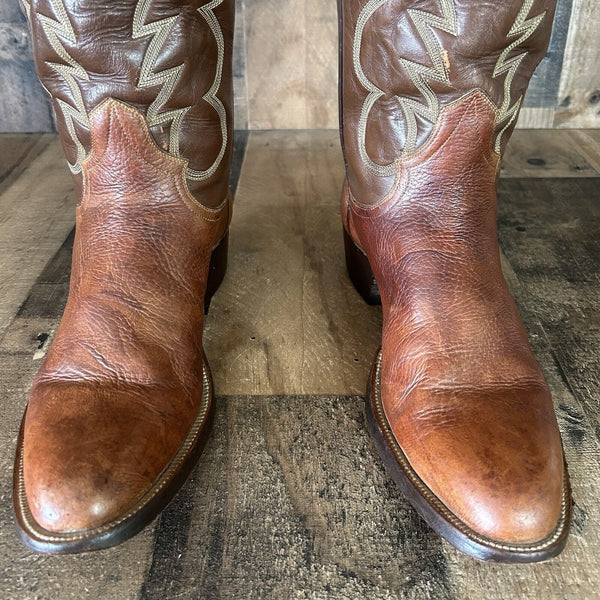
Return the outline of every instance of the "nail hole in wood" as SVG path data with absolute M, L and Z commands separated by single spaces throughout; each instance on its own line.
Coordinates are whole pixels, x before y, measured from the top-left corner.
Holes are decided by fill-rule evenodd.
M 543 166 L 547 163 L 546 162 L 543 158 L 531 157 L 533 158 L 528 158 L 526 162 L 531 165 L 536 166 Z

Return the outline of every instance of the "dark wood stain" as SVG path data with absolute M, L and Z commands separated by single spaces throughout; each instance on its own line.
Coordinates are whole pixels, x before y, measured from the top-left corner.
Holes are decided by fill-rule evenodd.
M 590 168 L 588 178 L 551 178 L 555 164 L 566 174 L 572 158 L 553 158 L 547 153 L 526 156 L 544 158 L 544 177 L 506 178 L 499 182 L 499 234 L 508 280 L 530 336 L 531 343 L 551 387 L 571 473 L 575 500 L 572 534 L 564 554 L 548 563 L 526 567 L 484 565 L 460 554 L 435 535 L 404 500 L 378 460 L 363 424 L 363 399 L 356 395 L 234 395 L 218 398 L 215 428 L 193 475 L 153 527 L 123 545 L 102 553 L 72 557 L 32 556 L 20 545 L 9 523 L 12 452 L 29 385 L 38 366 L 31 354 L 48 344 L 62 312 L 68 281 L 73 232 L 46 266 L 0 342 L 0 378 L 4 409 L 0 440 L 7 451 L 0 455 L 2 493 L 0 541 L 0 596 L 8 598 L 98 598 L 274 600 L 296 598 L 439 600 L 481 598 L 593 598 L 599 583 L 597 487 L 600 445 L 600 300 L 600 180 Z M 336 269 L 329 287 L 346 285 L 343 259 L 332 251 L 340 243 L 336 188 L 329 206 L 320 193 L 310 197 L 293 226 L 301 229 L 300 217 L 320 222 L 316 238 L 302 229 L 305 277 Z M 363 319 L 370 307 L 352 309 L 324 285 L 317 289 L 327 300 L 327 311 L 306 317 L 326 325 L 334 311 L 345 310 L 349 321 Z M 280 343 L 268 356 L 269 378 L 290 378 L 279 357 L 288 350 Z M 233 191 L 236 187 L 245 155 L 246 135 L 235 132 Z M 217 327 L 227 329 L 230 311 L 253 311 L 251 303 L 241 305 L 232 292 Z M 308 159 L 291 164 L 300 182 L 309 167 L 316 173 L 322 146 Z M 271 248 L 286 234 L 287 221 L 281 227 L 265 229 L 260 241 Z M 246 217 L 240 209 L 242 233 L 260 226 L 260 209 Z M 328 164 L 315 177 L 314 188 L 327 189 L 333 167 Z M 344 345 L 343 327 L 327 343 Z M 230 334 L 256 336 L 251 328 Z M 290 179 L 287 201 L 298 181 Z M 264 347 L 260 335 L 252 344 Z

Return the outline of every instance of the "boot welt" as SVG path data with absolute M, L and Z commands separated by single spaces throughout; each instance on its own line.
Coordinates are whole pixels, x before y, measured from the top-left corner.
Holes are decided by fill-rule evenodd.
M 172 499 L 183 484 L 199 459 L 208 438 L 214 415 L 213 386 L 208 362 L 204 356 L 203 369 L 203 395 L 198 414 L 185 439 L 175 455 L 147 491 L 126 511 L 105 524 L 91 529 L 60 533 L 50 531 L 40 526 L 32 516 L 26 496 L 23 475 L 23 432 L 25 417 L 23 419 L 17 443 L 13 484 L 13 502 L 17 531 L 24 544 L 36 552 L 54 554 L 65 554 L 104 549 L 118 544 L 134 536 L 153 520 Z
M 563 496 L 559 521 L 553 532 L 544 539 L 531 543 L 519 543 L 511 544 L 490 539 L 476 532 L 449 510 L 423 481 L 413 469 L 397 440 L 385 415 L 381 399 L 380 386 L 381 351 L 379 351 L 372 367 L 366 399 L 366 424 L 376 449 L 388 472 L 410 504 L 437 533 L 462 552 L 483 561 L 510 563 L 522 563 L 537 562 L 549 559 L 559 554 L 566 544 L 571 516 L 571 493 L 569 480 L 566 468 L 563 485 Z

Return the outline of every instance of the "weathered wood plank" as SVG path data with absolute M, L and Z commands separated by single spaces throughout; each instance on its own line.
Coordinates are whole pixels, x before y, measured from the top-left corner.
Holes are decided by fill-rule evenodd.
M 156 556 L 142 598 L 179 598 L 277 600 L 284 598 L 336 598 L 386 600 L 401 598 L 428 598 L 442 600 L 453 597 L 441 540 L 434 535 L 402 499 L 373 452 L 362 423 L 362 398 L 304 397 L 229 397 L 217 414 L 215 432 L 185 494 L 178 496 L 172 512 L 192 513 L 180 532 L 178 519 L 170 518 L 167 532 L 174 538 L 187 540 L 177 554 Z
M 600 306 L 598 302 L 600 279 L 598 232 L 600 226 L 599 179 L 512 180 L 506 179 L 500 182 L 499 232 L 502 246 L 515 272 L 528 291 L 528 304 L 544 330 L 562 371 L 566 383 L 577 397 L 596 436 L 600 441 L 600 414 L 597 401 L 600 391 L 600 363 L 598 359 L 600 344 Z
M 50 143 L 56 139 L 56 136 L 52 134 L 36 134 L 18 133 L 16 134 L 0 134 L 0 195 L 4 192 L 23 172 L 31 163 Z
M 72 192 L 73 184 L 62 154 L 59 142 L 56 138 L 0 196 L 0 292 L 2 302 L 0 309 L 0 335 L 5 329 L 48 260 L 60 246 L 73 226 L 74 216 Z
M 552 127 L 554 120 L 555 108 L 524 108 L 520 111 L 516 127 L 518 129 L 547 129 Z
M 600 15 L 596 0 L 574 0 L 572 14 L 570 22 L 560 83 L 558 101 L 554 122 L 554 127 L 589 128 L 600 127 L 600 70 L 597 66 L 600 62 L 600 44 L 598 44 L 598 32 L 600 28 Z
M 0 21 L 0 61 L 22 61 L 24 57 L 31 58 L 30 34 L 27 26 L 25 22 L 11 23 L 4 23 Z
M 579 145 L 568 131 L 552 130 L 516 130 L 508 145 L 501 167 L 500 176 L 506 178 L 538 177 L 547 178 L 572 177 L 598 177 L 600 173 L 587 160 Z M 600 142 L 597 147 L 600 154 Z
M 363 391 L 371 360 L 378 346 L 381 325 L 379 308 L 365 305 L 349 282 L 345 271 L 339 201 L 343 175 L 343 164 L 337 133 L 333 131 L 289 132 L 252 132 L 237 195 L 230 239 L 231 249 L 229 270 L 223 285 L 214 298 L 206 324 L 206 350 L 211 363 L 217 390 L 222 394 L 318 393 L 359 393 Z
M 246 72 L 246 34 L 244 14 L 244 4 L 243 0 L 235 0 L 236 7 L 233 58 L 233 76 L 234 98 L 234 119 L 235 129 L 241 130 L 248 128 L 248 94 Z
M 250 129 L 282 129 L 327 128 L 337 127 L 337 19 L 335 2 L 323 2 L 319 0 L 268 0 L 259 2 L 244 2 L 244 20 L 246 28 L 246 56 Z
M 33 61 L 0 61 L 0 87 L 3 97 L 0 103 L 0 132 L 49 132 L 54 130 L 53 118 L 50 103 L 37 78 Z
M 551 37 L 546 55 L 539 64 L 531 79 L 523 104 L 524 107 L 554 108 L 557 103 L 558 91 L 563 63 L 566 41 L 572 10 L 572 0 L 557 0 L 556 8 Z M 521 126 L 526 126 L 523 119 Z
M 596 171 L 600 172 L 600 130 L 595 130 L 589 129 L 587 130 L 576 130 L 569 132 L 573 139 L 573 143 L 576 145 L 578 151 Z

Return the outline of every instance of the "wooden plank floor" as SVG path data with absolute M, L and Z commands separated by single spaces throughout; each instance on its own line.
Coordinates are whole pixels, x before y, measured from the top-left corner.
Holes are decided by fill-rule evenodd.
M 49 345 L 66 300 L 73 221 L 71 182 L 54 136 L 0 136 L 0 388 L 4 408 L 0 436 L 0 599 L 241 599 L 522 599 L 591 600 L 600 596 L 600 461 L 600 240 L 600 136 L 595 131 L 516 131 L 503 165 L 500 183 L 499 231 L 505 272 L 552 390 L 572 479 L 575 504 L 573 531 L 563 555 L 547 563 L 529 566 L 488 565 L 461 555 L 432 532 L 401 497 L 375 454 L 362 422 L 362 395 L 370 363 L 379 342 L 380 308 L 366 306 L 352 288 L 345 273 L 338 206 L 343 168 L 336 131 L 269 131 L 237 136 L 233 185 L 237 188 L 228 276 L 212 304 L 206 327 L 206 346 L 219 396 L 216 427 L 198 467 L 174 502 L 152 526 L 122 546 L 98 553 L 69 557 L 33 555 L 19 543 L 12 525 L 11 474 L 16 436 L 29 385 Z

